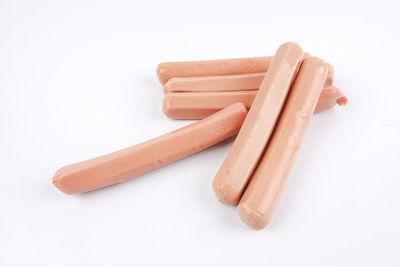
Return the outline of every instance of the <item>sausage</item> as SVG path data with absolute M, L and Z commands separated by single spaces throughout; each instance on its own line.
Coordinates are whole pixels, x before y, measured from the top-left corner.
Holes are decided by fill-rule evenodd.
M 163 88 L 165 93 L 174 92 L 212 92 L 239 91 L 254 90 L 258 89 L 265 76 L 265 72 L 260 73 L 237 74 L 227 75 L 209 76 L 187 77 L 173 77 L 167 81 Z M 329 86 L 333 84 L 334 74 L 333 66 L 329 64 L 328 74 L 325 85 Z
M 268 69 L 268 68 L 272 59 L 271 55 L 266 57 L 255 57 L 243 58 L 223 59 L 213 60 L 195 61 L 173 62 L 163 62 L 158 65 L 156 72 L 160 82 L 164 84 L 170 79 L 176 77 L 185 77 L 208 76 L 222 75 L 239 74 L 263 72 L 265 73 Z M 308 53 L 304 53 L 304 58 L 312 56 Z
M 266 72 L 273 57 L 269 56 L 270 57 L 260 57 L 244 58 L 226 59 L 197 61 L 175 62 L 165 62 L 158 65 L 156 72 L 161 83 L 164 84 L 171 78 L 176 77 L 185 77 L 208 76 L 217 75 L 240 74 L 247 73 Z
M 220 201 L 230 204 L 237 204 L 248 181 L 265 147 L 274 127 L 283 105 L 292 82 L 297 72 L 303 57 L 303 50 L 295 43 L 284 43 L 279 48 L 272 61 L 246 119 L 224 162 L 218 171 L 213 182 L 213 188 Z
M 219 92 L 187 92 L 169 93 L 165 95 L 162 110 L 166 116 L 172 119 L 188 119 L 193 120 L 198 119 L 202 119 L 216 112 L 233 103 L 240 102 L 244 104 L 248 110 L 251 106 L 257 93 L 257 90 L 247 91 Z M 332 85 L 323 88 L 315 112 L 321 112 L 332 108 L 337 104 L 342 106 L 347 103 L 347 98 L 340 89 Z
M 313 112 L 315 108 L 327 74 L 327 67 L 325 62 L 318 58 L 313 57 L 304 60 L 294 84 L 290 92 L 272 137 L 261 160 L 246 189 L 237 208 L 240 216 L 243 221 L 251 227 L 258 229 L 264 228 L 269 222 L 279 200 L 293 165 Z
M 247 108 L 241 103 L 235 103 L 216 113 L 202 120 L 166 134 L 136 145 L 116 152 L 92 159 L 63 167 L 56 172 L 53 178 L 53 184 L 65 193 L 70 194 L 85 192 L 122 182 L 139 175 L 170 163 L 205 149 L 234 135 L 238 132 L 247 114 Z

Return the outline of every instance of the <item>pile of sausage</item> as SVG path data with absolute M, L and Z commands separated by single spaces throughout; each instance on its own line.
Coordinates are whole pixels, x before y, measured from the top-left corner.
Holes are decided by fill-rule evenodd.
M 262 229 L 267 225 L 276 207 L 293 165 L 301 143 L 313 113 L 329 109 L 336 105 L 345 105 L 348 100 L 338 87 L 333 86 L 333 67 L 328 63 L 303 51 L 297 43 L 283 43 L 273 57 L 265 57 L 187 62 L 173 62 L 161 63 L 156 70 L 164 91 L 163 112 L 169 117 L 175 119 L 202 119 L 185 127 L 128 148 L 89 160 L 69 165 L 58 170 L 53 178 L 54 185 L 67 194 L 86 192 L 122 182 L 205 149 L 237 134 L 236 138 L 225 160 L 214 178 L 213 188 L 217 196 L 222 202 L 238 206 L 238 212 L 243 222 L 256 229 Z

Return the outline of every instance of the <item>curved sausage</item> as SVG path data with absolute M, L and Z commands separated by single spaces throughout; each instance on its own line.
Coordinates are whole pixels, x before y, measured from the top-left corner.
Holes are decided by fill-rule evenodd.
M 303 50 L 295 43 L 285 43 L 280 46 L 271 63 L 248 115 L 233 145 L 221 167 L 218 171 L 213 183 L 213 188 L 218 198 L 223 202 L 230 204 L 237 204 L 248 181 L 265 147 L 274 127 L 291 85 L 297 72 L 303 57 Z
M 327 74 L 327 67 L 325 62 L 318 58 L 314 57 L 304 60 L 294 84 L 290 92 L 270 142 L 252 177 L 238 206 L 238 211 L 242 220 L 251 227 L 258 229 L 264 228 L 270 220 L 279 200 L 293 165 L 313 112 L 315 108 Z
M 85 192 L 122 182 L 149 171 L 160 167 L 205 149 L 234 135 L 238 132 L 247 114 L 247 108 L 241 103 L 237 103 L 231 105 L 207 118 L 166 134 L 136 145 L 116 152 L 92 159 L 63 167 L 56 172 L 53 178 L 53 184 L 65 193 L 70 194 Z

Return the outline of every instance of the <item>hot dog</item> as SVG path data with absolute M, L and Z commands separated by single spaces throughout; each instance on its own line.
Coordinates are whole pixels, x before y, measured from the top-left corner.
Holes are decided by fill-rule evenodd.
M 228 75 L 209 76 L 187 77 L 174 77 L 168 80 L 164 86 L 164 93 L 177 92 L 223 92 L 255 90 L 258 89 L 264 79 L 265 73 L 261 73 L 236 74 Z M 328 75 L 326 79 L 326 86 L 332 85 L 334 77 L 334 73 L 333 66 L 329 64 L 329 68 Z
M 53 177 L 53 184 L 65 193 L 70 194 L 79 193 L 93 190 L 125 181 L 136 176 L 170 163 L 205 149 L 234 135 L 238 132 L 247 114 L 247 108 L 241 103 L 235 103 L 216 113 L 204 119 L 174 131 L 128 148 L 109 154 L 89 160 L 66 166 L 58 170 Z
M 230 59 L 211 60 L 199 61 L 173 62 L 165 62 L 158 65 L 156 72 L 161 83 L 164 84 L 171 78 L 176 77 L 185 77 L 208 76 L 219 75 L 240 74 L 247 73 L 266 72 L 271 61 L 272 57 L 267 57 L 240 58 Z

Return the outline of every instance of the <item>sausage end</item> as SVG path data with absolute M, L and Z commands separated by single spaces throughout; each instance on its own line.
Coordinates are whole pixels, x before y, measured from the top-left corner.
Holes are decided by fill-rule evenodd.
M 232 188 L 229 184 L 225 183 L 220 184 L 215 180 L 214 179 L 213 185 L 213 189 L 218 199 L 223 203 L 231 205 L 236 205 L 239 203 L 239 199 L 241 195 L 241 194 Z
M 246 202 L 244 202 L 239 204 L 237 208 L 238 210 L 239 215 L 242 221 L 252 228 L 257 230 L 261 230 L 267 226 L 268 222 L 264 217 L 264 216 L 255 210 L 250 207 Z
M 160 82 L 162 83 L 160 84 L 164 84 L 168 81 L 167 72 L 167 71 L 163 63 L 161 63 L 157 66 L 156 71 L 156 73 Z
M 67 189 L 64 184 L 65 178 L 63 174 L 62 176 L 63 168 L 61 168 L 55 173 L 52 179 L 52 181 L 53 185 L 61 191 L 66 194 L 72 194 L 75 193 Z

